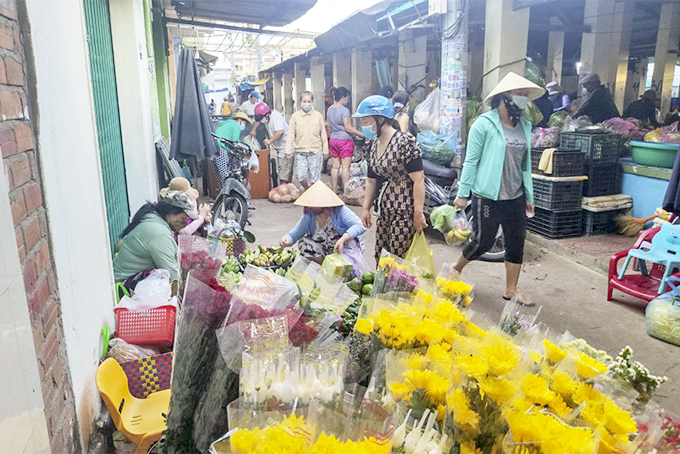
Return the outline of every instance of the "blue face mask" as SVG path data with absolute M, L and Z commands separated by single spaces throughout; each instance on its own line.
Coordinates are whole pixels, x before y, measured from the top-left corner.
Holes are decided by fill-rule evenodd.
M 377 138 L 377 132 L 373 130 L 373 125 L 369 125 L 367 126 L 363 126 L 362 129 L 362 134 L 369 140 L 373 140 Z
M 241 123 L 239 126 L 239 127 L 241 131 L 245 130 L 246 125 L 244 124 L 246 123 Z

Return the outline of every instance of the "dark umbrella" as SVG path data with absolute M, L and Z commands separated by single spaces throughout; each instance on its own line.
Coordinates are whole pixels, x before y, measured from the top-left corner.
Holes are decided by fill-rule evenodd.
M 176 104 L 173 124 L 170 157 L 179 161 L 194 157 L 200 160 L 214 155 L 217 151 L 212 134 L 211 122 L 204 96 L 202 85 L 192 50 L 186 48 L 181 51 L 179 59 Z

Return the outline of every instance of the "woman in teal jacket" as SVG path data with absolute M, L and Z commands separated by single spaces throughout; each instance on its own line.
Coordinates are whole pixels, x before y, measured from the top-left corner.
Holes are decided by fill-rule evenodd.
M 503 227 L 505 246 L 506 287 L 503 298 L 509 300 L 516 296 L 521 304 L 534 305 L 529 299 L 518 292 L 517 285 L 523 259 L 523 252 L 526 235 L 527 216 L 533 215 L 533 190 L 531 174 L 531 123 L 520 118 L 529 101 L 543 96 L 544 89 L 514 73 L 509 73 L 487 97 L 485 101 L 491 104 L 492 110 L 477 118 L 470 129 L 465 160 L 455 205 L 461 209 L 465 208 L 471 195 L 474 220 L 472 239 L 465 247 L 455 266 L 459 273 L 471 261 L 477 259 L 492 247 L 499 227 Z

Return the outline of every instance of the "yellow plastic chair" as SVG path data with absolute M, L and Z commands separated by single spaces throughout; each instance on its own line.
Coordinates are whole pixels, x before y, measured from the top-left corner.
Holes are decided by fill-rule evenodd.
M 137 445 L 136 454 L 147 453 L 151 446 L 160 439 L 166 427 L 165 419 L 163 415 L 168 413 L 171 390 L 167 389 L 150 394 L 144 399 L 135 398 L 129 391 L 127 376 L 117 361 L 112 358 L 107 358 L 99 367 L 96 374 L 96 385 L 117 429 L 121 431 L 131 441 Z

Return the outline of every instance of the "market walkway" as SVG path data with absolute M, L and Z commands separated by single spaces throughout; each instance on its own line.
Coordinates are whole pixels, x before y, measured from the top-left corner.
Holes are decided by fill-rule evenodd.
M 560 331 L 567 330 L 575 336 L 584 338 L 595 347 L 602 349 L 615 356 L 621 348 L 630 344 L 637 358 L 655 374 L 668 376 L 669 382 L 661 386 L 657 399 L 668 411 L 680 414 L 680 400 L 676 397 L 680 389 L 680 348 L 657 340 L 647 336 L 645 331 L 644 306 L 638 300 L 618 294 L 615 302 L 606 302 L 606 280 L 605 276 L 531 243 L 527 243 L 526 259 L 520 282 L 521 289 L 544 307 L 538 320 Z M 471 264 L 465 271 L 464 278 L 475 285 L 475 300 L 470 308 L 495 321 L 500 317 L 504 302 L 501 297 L 504 285 L 504 269 L 502 264 L 480 262 Z M 290 204 L 274 204 L 266 200 L 255 200 L 251 203 L 257 209 L 250 212 L 252 225 L 249 229 L 255 234 L 258 244 L 275 246 L 279 240 L 297 221 L 303 210 Z M 433 231 L 428 234 L 428 239 L 433 249 L 437 268 L 444 262 L 455 260 L 459 253 L 458 249 L 446 245 L 438 232 Z M 374 266 L 373 253 L 375 228 L 365 234 L 368 249 L 365 255 L 370 264 Z

